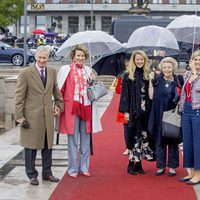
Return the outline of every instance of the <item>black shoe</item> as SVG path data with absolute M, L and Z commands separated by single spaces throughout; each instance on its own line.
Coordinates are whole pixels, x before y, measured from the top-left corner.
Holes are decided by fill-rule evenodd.
M 179 182 L 187 182 L 192 178 L 185 178 L 183 177 L 179 179 Z
M 155 175 L 158 176 L 164 175 L 165 173 L 165 168 L 161 171 L 157 171 Z
M 34 178 L 30 178 L 30 184 L 36 186 L 40 185 L 39 184 L 39 183 L 38 179 L 33 177 Z
M 176 172 L 169 172 L 168 175 L 170 177 L 176 176 Z
M 198 182 L 194 182 L 190 180 L 188 181 L 187 182 L 188 185 L 193 185 L 200 184 L 200 179 Z
M 44 181 L 57 182 L 61 181 L 60 180 L 60 179 L 55 177 L 51 175 L 50 176 L 46 176 L 42 178 Z
M 127 168 L 127 172 L 132 175 L 137 175 L 137 172 L 135 168 L 134 162 L 129 161 L 128 167 Z
M 140 174 L 145 174 L 145 170 L 144 172 L 141 162 L 140 160 L 140 162 L 136 162 L 135 167 L 136 171 Z

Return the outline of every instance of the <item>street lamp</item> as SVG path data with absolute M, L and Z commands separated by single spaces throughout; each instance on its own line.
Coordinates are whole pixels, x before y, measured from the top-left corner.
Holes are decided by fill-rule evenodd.
M 26 58 L 27 50 L 26 45 L 27 31 L 27 0 L 24 0 L 24 68 L 26 65 Z

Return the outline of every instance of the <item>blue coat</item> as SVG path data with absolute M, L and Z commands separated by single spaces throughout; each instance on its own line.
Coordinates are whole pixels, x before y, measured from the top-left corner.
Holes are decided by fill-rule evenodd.
M 156 77 L 153 82 L 154 90 L 152 106 L 150 115 L 149 119 L 149 123 L 148 125 L 149 131 L 154 137 L 157 144 L 161 144 L 162 142 L 162 122 L 163 112 L 169 110 L 171 110 L 175 108 L 179 99 L 176 87 L 181 87 L 182 82 L 182 76 L 180 76 L 176 77 L 174 74 L 174 81 L 170 82 L 168 87 L 166 87 L 167 82 L 165 80 L 161 74 L 160 76 Z

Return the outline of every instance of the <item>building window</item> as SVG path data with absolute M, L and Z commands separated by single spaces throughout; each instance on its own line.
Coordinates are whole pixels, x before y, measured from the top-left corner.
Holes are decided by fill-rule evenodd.
M 107 4 L 111 4 L 112 2 L 112 0 L 102 0 L 102 3 Z
M 103 16 L 101 21 L 102 25 L 102 31 L 109 33 L 111 29 L 112 21 L 112 17 L 108 16 Z
M 186 3 L 189 4 L 196 4 L 196 0 L 187 0 Z
M 57 4 L 62 3 L 62 0 L 52 0 L 53 5 L 54 4 Z
M 79 21 L 78 16 L 69 16 L 68 20 L 69 24 L 68 31 L 69 29 L 69 34 L 72 34 L 78 32 Z
M 91 16 L 85 16 L 85 30 L 91 30 Z M 93 30 L 95 30 L 95 18 L 93 15 Z
M 62 16 L 52 16 L 51 33 L 52 32 L 56 32 L 57 33 L 62 32 Z
M 119 3 L 124 4 L 130 3 L 130 0 L 119 0 Z
M 89 4 L 94 3 L 95 3 L 95 0 L 85 0 L 85 3 Z
M 179 0 L 170 0 L 170 2 L 168 3 L 173 4 L 179 4 Z
M 46 3 L 46 0 L 36 0 L 36 3 Z
M 18 32 L 23 33 L 24 33 L 24 16 L 21 16 L 20 19 L 20 31 Z M 29 32 L 33 30 L 31 30 L 29 31 L 29 16 L 27 16 L 27 32 Z
M 46 30 L 46 16 L 36 16 L 36 28 L 43 29 L 41 30 Z
M 153 4 L 162 4 L 162 0 L 153 0 Z

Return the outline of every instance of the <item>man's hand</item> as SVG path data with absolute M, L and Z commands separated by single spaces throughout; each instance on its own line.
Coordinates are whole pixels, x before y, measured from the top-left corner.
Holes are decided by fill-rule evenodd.
M 26 118 L 19 118 L 21 119 L 16 119 L 16 121 L 18 124 L 22 124 L 25 119 Z
M 60 110 L 55 104 L 54 111 L 54 116 L 56 116 L 60 115 Z

